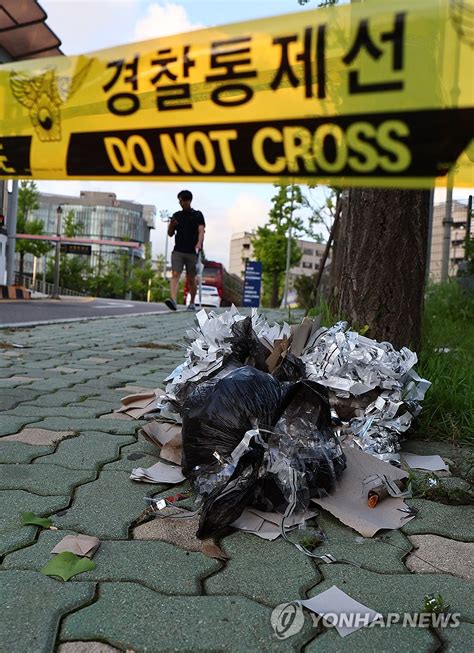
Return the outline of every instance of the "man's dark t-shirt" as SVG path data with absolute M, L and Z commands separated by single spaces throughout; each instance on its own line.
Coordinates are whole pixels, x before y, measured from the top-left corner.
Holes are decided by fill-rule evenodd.
M 199 210 L 191 209 L 189 210 L 182 210 L 175 213 L 172 218 L 178 221 L 175 233 L 175 244 L 174 251 L 185 253 L 194 253 L 198 239 L 199 225 L 205 225 L 204 215 Z

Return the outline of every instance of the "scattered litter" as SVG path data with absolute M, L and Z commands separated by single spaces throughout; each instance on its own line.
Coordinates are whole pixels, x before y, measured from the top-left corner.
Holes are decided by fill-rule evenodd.
M 255 508 L 247 507 L 236 521 L 230 524 L 234 528 L 250 533 L 267 540 L 276 540 L 282 533 L 282 524 L 284 516 L 281 514 L 261 511 Z M 307 511 L 303 513 L 294 513 L 284 522 L 285 531 L 289 531 L 304 525 L 305 521 L 317 515 L 317 511 Z
M 64 552 L 70 552 L 82 557 L 92 558 L 100 545 L 100 540 L 95 537 L 84 535 L 67 535 L 52 549 L 51 553 L 56 554 Z
M 162 462 L 158 462 L 146 469 L 141 468 L 133 469 L 130 478 L 133 480 L 150 483 L 177 484 L 185 480 L 185 476 L 182 473 L 180 467 L 173 465 L 168 465 Z
M 66 582 L 71 578 L 79 574 L 95 569 L 96 565 L 93 561 L 86 557 L 81 557 L 68 551 L 65 551 L 53 557 L 40 571 L 43 575 L 58 577 Z
M 408 477 L 408 473 L 355 448 L 344 448 L 347 461 L 347 467 L 334 492 L 326 497 L 312 499 L 313 502 L 330 513 L 365 537 L 371 537 L 381 529 L 398 529 L 414 516 L 400 510 L 408 509 L 402 498 L 390 496 L 387 489 L 387 494 L 377 505 L 375 509 L 370 507 L 368 503 L 369 493 L 373 488 L 384 484 L 388 481 L 402 480 Z
M 125 414 L 131 418 L 136 419 L 140 419 L 147 415 L 156 411 L 156 402 L 158 397 L 164 394 L 163 390 L 157 389 L 147 392 L 143 392 L 126 396 L 121 399 L 122 407 L 113 412 Z
M 402 457 L 404 461 L 410 468 L 427 470 L 430 471 L 449 471 L 449 468 L 442 458 L 438 455 L 432 455 L 424 456 L 403 452 Z
M 370 608 L 354 600 L 347 594 L 334 585 L 327 590 L 310 599 L 298 601 L 301 605 L 325 618 L 328 623 L 333 624 L 340 636 L 345 637 L 376 620 L 382 618 L 381 614 L 376 612 Z M 339 618 L 343 615 L 358 615 L 354 621 L 356 625 L 350 626 L 344 624 L 344 620 Z
M 23 525 L 36 525 L 46 529 L 50 528 L 52 524 L 52 519 L 48 518 L 43 518 L 36 515 L 32 512 L 22 512 L 21 515 Z

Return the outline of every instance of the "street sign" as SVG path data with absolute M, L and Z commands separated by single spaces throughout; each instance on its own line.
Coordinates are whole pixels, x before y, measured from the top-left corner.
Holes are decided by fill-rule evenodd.
M 262 263 L 259 261 L 247 261 L 245 269 L 244 289 L 243 294 L 243 307 L 254 307 L 258 308 L 260 305 L 261 283 L 262 273 Z
M 87 256 L 91 256 L 92 248 L 90 245 L 85 245 L 70 243 L 61 243 L 60 250 L 61 248 L 61 253 L 66 254 L 71 254 Z

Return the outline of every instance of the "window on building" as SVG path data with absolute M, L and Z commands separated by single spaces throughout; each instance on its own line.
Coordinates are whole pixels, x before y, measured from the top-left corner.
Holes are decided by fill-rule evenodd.
M 315 251 L 311 248 L 303 248 L 303 253 L 304 255 L 313 256 L 314 252 Z
M 248 243 L 244 243 L 243 245 L 243 249 L 248 250 L 250 249 L 250 244 Z
M 307 269 L 311 269 L 313 268 L 313 264 L 311 262 L 303 261 L 302 263 L 302 267 Z

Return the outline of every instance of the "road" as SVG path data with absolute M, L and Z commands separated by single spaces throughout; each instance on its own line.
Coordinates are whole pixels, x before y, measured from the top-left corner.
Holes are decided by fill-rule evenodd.
M 148 303 L 144 302 L 109 299 L 77 298 L 65 297 L 60 300 L 43 299 L 4 301 L 0 301 L 0 326 L 26 326 L 34 324 L 45 324 L 53 322 L 73 321 L 111 316 L 131 315 L 145 313 L 165 313 L 169 312 L 164 303 Z

